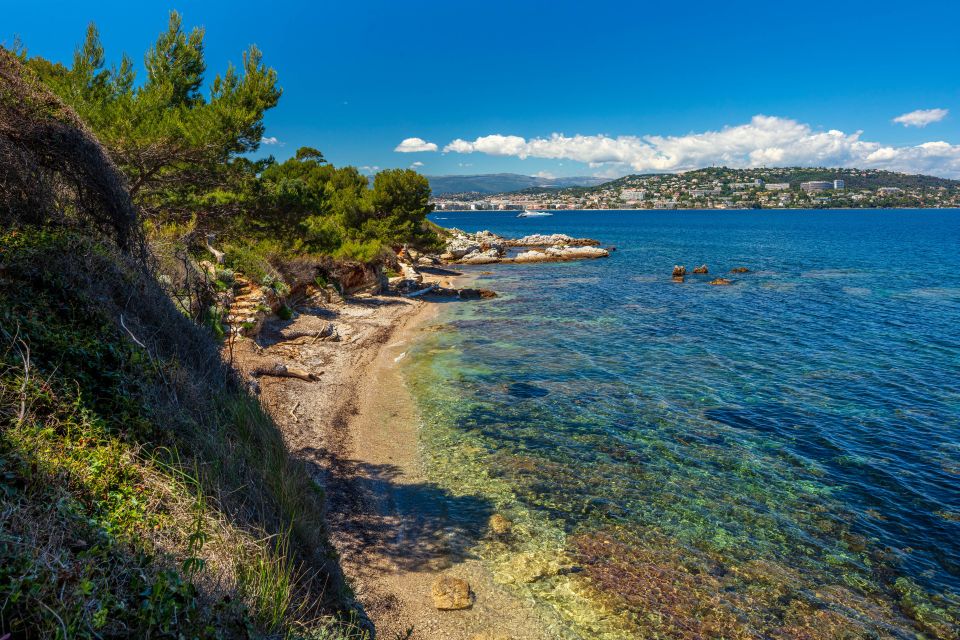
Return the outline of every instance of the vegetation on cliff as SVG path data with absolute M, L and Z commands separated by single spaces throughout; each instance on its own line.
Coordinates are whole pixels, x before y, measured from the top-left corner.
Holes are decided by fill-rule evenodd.
M 97 122 L 86 121 L 22 64 L 23 57 L 0 49 L 0 336 L 0 635 L 29 638 L 105 637 L 204 638 L 282 637 L 337 638 L 360 633 L 346 622 L 348 594 L 325 534 L 323 493 L 300 463 L 290 458 L 276 426 L 222 360 L 215 338 L 169 297 L 156 270 L 166 259 L 151 252 L 138 209 L 144 206 L 153 232 L 171 228 L 165 212 L 180 216 L 185 190 L 188 174 L 220 176 L 243 157 L 194 160 L 179 155 L 131 194 L 126 187 L 137 179 L 121 149 L 96 139 Z M 180 41 L 172 18 L 171 78 L 196 65 L 188 53 L 194 35 Z M 213 194 L 219 187 L 198 178 L 196 193 Z M 201 216 L 190 213 L 189 226 L 200 228 Z M 123 100 L 137 101 L 140 88 Z M 250 123 L 237 130 L 259 131 Z

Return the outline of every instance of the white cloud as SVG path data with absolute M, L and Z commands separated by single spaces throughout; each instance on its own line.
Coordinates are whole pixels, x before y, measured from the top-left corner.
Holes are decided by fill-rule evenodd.
M 936 108 L 934 109 L 922 109 L 903 114 L 893 119 L 893 122 L 902 124 L 906 127 L 914 126 L 915 127 L 924 127 L 930 124 L 943 120 L 948 114 L 950 110 L 944 109 Z
M 424 166 L 424 163 L 419 161 L 414 161 L 410 166 L 410 168 L 416 169 Z
M 268 137 L 265 136 L 261 138 L 261 144 L 266 145 L 284 145 L 278 138 L 272 136 Z
M 546 179 L 552 179 L 556 178 L 556 175 L 550 172 L 546 171 L 541 171 L 533 175 L 536 177 Z
M 438 146 L 434 143 L 426 141 L 420 138 L 412 137 L 403 140 L 394 150 L 396 152 L 406 153 L 415 152 L 434 152 L 438 150 Z
M 444 152 L 481 153 L 498 156 L 574 160 L 602 170 L 600 174 L 682 171 L 716 165 L 735 167 L 782 166 L 837 166 L 887 169 L 908 172 L 931 173 L 947 176 L 960 176 L 960 146 L 942 142 L 929 142 L 916 146 L 894 147 L 861 139 L 862 132 L 846 133 L 837 130 L 817 131 L 809 125 L 785 118 L 757 115 L 748 123 L 705 132 L 676 136 L 650 136 L 565 135 L 557 132 L 547 137 L 525 139 L 519 136 L 495 134 L 480 137 L 472 141 L 456 139 L 444 147 Z
M 358 168 L 364 173 L 371 174 L 375 174 L 380 170 L 380 166 L 362 166 Z

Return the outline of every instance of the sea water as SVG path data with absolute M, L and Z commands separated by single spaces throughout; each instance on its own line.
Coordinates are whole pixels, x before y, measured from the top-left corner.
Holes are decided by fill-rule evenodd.
M 560 232 L 617 247 L 608 259 L 529 265 L 493 265 L 464 269 L 500 295 L 491 301 L 448 303 L 406 360 L 405 373 L 422 415 L 420 442 L 427 474 L 447 495 L 446 517 L 467 535 L 466 553 L 483 559 L 498 580 L 540 607 L 556 638 L 953 638 L 960 619 L 960 211 L 795 211 L 574 211 L 523 220 L 504 212 L 437 213 L 432 218 L 442 226 L 514 236 Z M 671 280 L 673 265 L 708 265 L 709 275 Z M 495 512 L 514 522 L 509 535 L 486 532 L 486 518 Z M 730 286 L 710 286 L 720 276 L 733 280 Z

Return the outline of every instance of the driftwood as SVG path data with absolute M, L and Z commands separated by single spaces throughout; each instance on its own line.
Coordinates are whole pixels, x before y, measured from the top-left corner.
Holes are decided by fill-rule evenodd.
M 406 294 L 405 293 L 405 297 L 412 298 L 421 296 L 431 292 L 438 288 L 437 284 L 432 285 L 423 289 Z
M 285 343 L 296 344 L 305 344 L 308 340 L 311 344 L 320 340 L 327 341 L 339 341 L 340 337 L 333 324 L 329 323 L 323 329 L 315 331 L 286 331 L 281 334 Z
M 255 369 L 251 374 L 256 377 L 265 376 L 295 378 L 310 382 L 314 382 L 319 380 L 319 374 L 314 373 L 306 370 L 293 367 L 278 363 L 272 367 L 262 367 Z

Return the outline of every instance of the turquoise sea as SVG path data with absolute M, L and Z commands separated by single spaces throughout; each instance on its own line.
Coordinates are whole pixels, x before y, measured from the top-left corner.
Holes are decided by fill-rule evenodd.
M 576 211 L 520 220 L 510 213 L 436 213 L 432 218 L 442 226 L 514 236 L 556 232 L 597 239 L 617 249 L 609 259 L 558 264 L 486 266 L 466 269 L 501 296 L 487 302 L 446 304 L 407 360 L 404 371 L 422 414 L 421 446 L 429 479 L 450 493 L 447 517 L 471 533 L 466 552 L 484 559 L 498 580 L 540 607 L 560 638 L 957 638 L 960 627 L 960 255 L 960 210 L 796 211 Z M 508 537 L 485 534 L 485 517 L 496 511 L 515 522 Z M 671 281 L 672 266 L 708 264 L 710 275 Z M 708 286 L 718 275 L 733 279 L 732 287 Z M 741 265 L 750 273 L 727 275 Z

